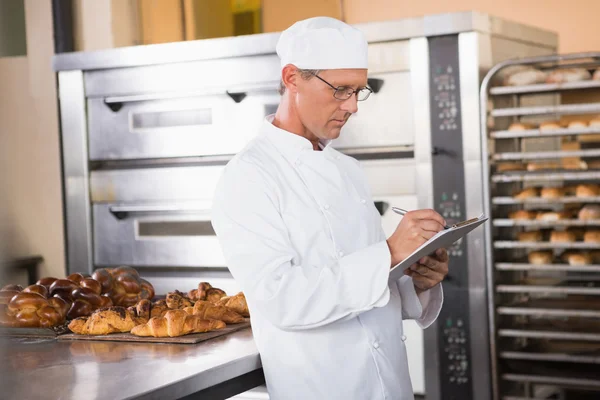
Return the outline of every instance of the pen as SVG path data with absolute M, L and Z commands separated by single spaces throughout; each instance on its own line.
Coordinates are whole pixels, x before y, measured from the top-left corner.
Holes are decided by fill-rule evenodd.
M 405 210 L 397 207 L 392 207 L 392 211 L 400 215 L 404 216 L 408 211 Z M 447 225 L 445 225 L 444 227 L 445 229 L 449 229 L 451 228 Z

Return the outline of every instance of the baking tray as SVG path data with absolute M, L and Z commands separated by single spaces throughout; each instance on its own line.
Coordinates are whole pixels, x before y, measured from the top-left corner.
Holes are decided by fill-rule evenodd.
M 53 328 L 31 328 L 9 327 L 0 327 L 0 336 L 24 337 L 41 338 L 52 338 L 69 331 L 66 323 Z
M 248 317 L 245 322 L 237 324 L 227 325 L 224 329 L 203 333 L 190 334 L 183 336 L 170 338 L 140 337 L 127 333 L 117 333 L 106 335 L 80 335 L 72 333 L 61 335 L 56 338 L 60 341 L 71 340 L 104 341 L 117 341 L 128 342 L 151 343 L 189 344 L 199 343 L 207 340 L 226 335 L 250 327 L 250 320 Z

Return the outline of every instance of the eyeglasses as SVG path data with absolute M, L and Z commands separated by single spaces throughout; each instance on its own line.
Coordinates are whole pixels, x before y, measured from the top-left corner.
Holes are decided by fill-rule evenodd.
M 369 87 L 365 87 L 356 89 L 346 86 L 342 86 L 336 87 L 332 85 L 328 82 L 316 74 L 312 74 L 317 78 L 329 86 L 334 90 L 334 98 L 341 100 L 348 100 L 352 95 L 356 94 L 357 101 L 363 101 L 367 99 L 373 91 Z

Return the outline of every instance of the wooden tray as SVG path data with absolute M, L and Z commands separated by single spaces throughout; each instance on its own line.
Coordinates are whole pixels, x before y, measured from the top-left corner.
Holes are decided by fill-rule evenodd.
M 184 336 L 176 337 L 157 338 L 153 337 L 140 337 L 127 333 L 118 333 L 106 335 L 99 335 L 95 336 L 89 335 L 80 335 L 72 333 L 61 335 L 56 338 L 59 340 L 77 340 L 100 341 L 113 341 L 136 342 L 150 343 L 193 344 L 225 335 L 250 327 L 250 320 L 248 317 L 245 322 L 226 326 L 226 328 L 220 330 L 203 333 L 189 334 Z

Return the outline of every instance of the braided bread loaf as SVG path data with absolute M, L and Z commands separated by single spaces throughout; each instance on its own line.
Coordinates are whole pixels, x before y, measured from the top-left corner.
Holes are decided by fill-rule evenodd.
M 212 303 L 216 303 L 218 301 L 223 297 L 226 296 L 226 292 L 220 289 L 212 287 L 209 282 L 201 282 L 196 289 L 192 290 L 188 293 L 188 297 L 193 301 L 208 301 Z
M 132 312 L 122 307 L 111 307 L 94 311 L 89 317 L 80 317 L 73 320 L 68 325 L 70 330 L 76 334 L 87 335 L 104 335 L 112 333 L 124 332 L 128 332 L 135 326 L 145 321 L 140 321 L 134 316 Z
M 154 296 L 154 288 L 149 282 L 141 278 L 136 270 L 130 267 L 120 267 L 114 268 L 99 269 L 95 271 L 92 277 L 101 284 L 101 293 L 111 298 L 114 305 L 119 306 L 128 307 L 136 305 L 140 300 L 145 299 L 151 300 Z
M 244 318 L 236 312 L 224 306 L 217 306 L 207 301 L 199 301 L 195 303 L 194 307 L 188 307 L 183 310 L 190 314 L 196 315 L 204 319 L 210 319 L 223 321 L 227 324 L 235 324 L 244 322 Z
M 146 323 L 135 327 L 131 330 L 131 334 L 138 336 L 167 337 L 174 337 L 181 336 L 192 333 L 201 333 L 225 328 L 226 324 L 222 321 L 203 319 L 195 315 L 190 315 L 183 310 L 171 310 L 166 312 L 164 317 L 156 317 L 152 318 Z
M 3 312 L 0 312 L 0 325 L 15 327 L 38 327 L 47 328 L 59 325 L 65 321 L 67 312 L 69 308 L 69 304 L 59 297 L 52 297 L 48 299 L 36 292 L 31 291 L 27 292 L 23 291 L 13 296 Z

